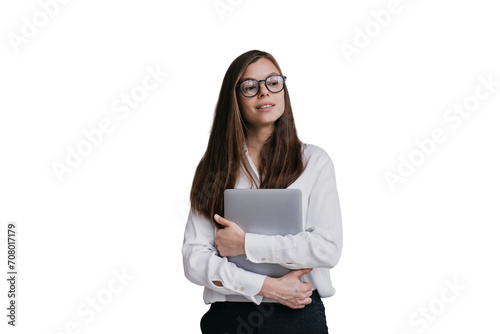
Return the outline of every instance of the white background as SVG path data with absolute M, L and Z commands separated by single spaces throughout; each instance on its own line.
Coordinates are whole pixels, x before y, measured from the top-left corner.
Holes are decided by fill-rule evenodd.
M 7 222 L 18 223 L 18 327 L 6 326 L 7 286 L 5 278 L 0 285 L 1 333 L 199 333 L 199 320 L 209 307 L 202 302 L 202 289 L 184 278 L 181 251 L 193 174 L 206 146 L 222 78 L 232 60 L 247 50 L 260 49 L 274 54 L 287 78 L 299 138 L 326 149 L 335 164 L 344 228 L 344 250 L 338 266 L 331 271 L 336 296 L 324 300 L 330 333 L 498 333 L 499 302 L 498 244 L 500 165 L 498 157 L 500 90 L 498 86 L 454 129 L 443 118 L 447 110 L 473 96 L 482 76 L 500 82 L 499 19 L 491 0 L 458 1 L 403 0 L 382 28 L 371 13 L 387 9 L 391 1 L 220 1 L 232 7 L 220 15 L 211 1 L 68 1 L 44 23 L 41 2 L 24 0 L 0 4 L 1 39 L 0 48 L 0 221 L 1 277 L 6 277 Z M 103 119 L 112 119 L 114 127 L 79 164 L 59 180 L 52 166 L 55 161 L 64 165 L 68 150 L 87 140 L 82 133 L 96 128 Z M 383 174 L 396 173 L 402 157 L 418 156 L 416 140 L 428 139 L 435 128 L 441 128 L 447 136 L 392 190 Z M 170 74 L 121 120 L 111 107 L 116 100 L 140 86 L 150 67 Z M 12 38 L 30 30 L 23 26 L 38 19 L 39 30 L 17 47 Z M 343 42 L 354 46 L 357 37 L 358 52 L 347 58 L 340 48 Z M 102 309 L 90 319 L 89 299 L 100 299 Z M 133 277 L 123 285 L 114 280 L 114 270 Z M 372 36 L 363 46 L 358 32 L 368 27 Z M 447 281 L 461 285 L 455 294 L 447 288 Z M 427 321 L 419 312 L 430 312 Z M 108 284 L 121 291 L 110 292 Z

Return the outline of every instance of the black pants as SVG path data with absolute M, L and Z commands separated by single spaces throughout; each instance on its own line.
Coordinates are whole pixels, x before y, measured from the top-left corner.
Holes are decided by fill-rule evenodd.
M 216 302 L 211 304 L 210 308 L 201 319 L 201 329 L 203 334 L 282 334 L 306 333 L 317 334 L 327 334 L 328 330 L 326 322 L 325 309 L 322 300 L 315 289 L 311 297 L 312 303 L 307 305 L 302 309 L 292 309 L 286 306 L 276 303 L 261 303 L 259 306 L 251 302 Z

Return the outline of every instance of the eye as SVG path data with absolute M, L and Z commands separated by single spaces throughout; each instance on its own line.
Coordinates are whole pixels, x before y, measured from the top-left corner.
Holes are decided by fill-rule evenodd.
M 269 84 L 280 84 L 282 82 L 282 78 L 279 76 L 272 76 L 267 79 Z
M 256 85 L 255 81 L 246 81 L 240 86 L 246 91 L 256 89 L 257 85 Z

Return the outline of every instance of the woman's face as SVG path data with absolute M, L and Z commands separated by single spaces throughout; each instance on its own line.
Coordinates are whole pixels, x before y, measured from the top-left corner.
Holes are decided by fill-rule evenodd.
M 246 97 L 238 90 L 237 95 L 240 103 L 242 115 L 245 120 L 250 126 L 256 129 L 272 126 L 277 119 L 283 115 L 285 106 L 284 97 L 284 90 L 277 93 L 270 92 L 265 85 L 265 81 L 259 82 L 260 88 L 257 94 L 252 97 Z M 278 70 L 271 61 L 265 58 L 260 59 L 249 65 L 243 74 L 241 82 L 247 79 L 264 80 L 272 74 L 280 75 Z

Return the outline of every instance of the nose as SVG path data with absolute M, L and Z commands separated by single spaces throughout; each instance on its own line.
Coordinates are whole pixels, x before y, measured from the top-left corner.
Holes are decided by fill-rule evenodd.
M 259 82 L 260 87 L 258 95 L 261 96 L 267 95 L 267 96 L 271 95 L 268 93 L 270 93 L 265 84 L 265 81 L 261 81 L 263 82 Z

